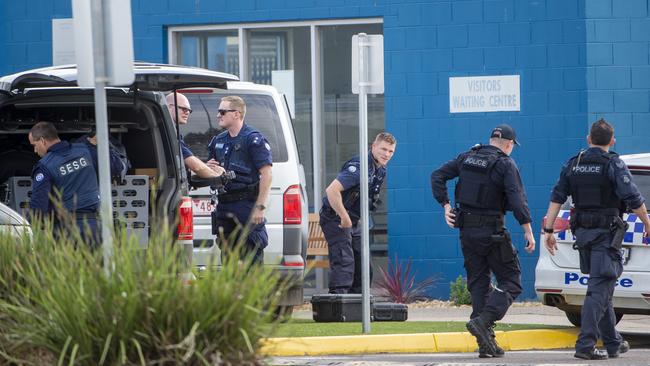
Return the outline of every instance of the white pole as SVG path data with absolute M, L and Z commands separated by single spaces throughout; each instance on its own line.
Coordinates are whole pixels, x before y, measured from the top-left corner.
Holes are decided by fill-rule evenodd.
M 368 51 L 369 46 L 366 33 L 360 33 L 358 38 L 359 56 L 359 135 L 360 167 L 361 171 L 360 184 L 361 199 L 360 206 L 361 218 L 360 223 L 361 227 L 362 263 L 362 329 L 363 333 L 370 333 L 370 301 L 369 284 L 370 280 L 369 275 L 369 224 L 368 164 L 368 141 L 367 100 L 368 70 Z
M 96 130 L 98 157 L 100 208 L 102 244 L 105 274 L 110 277 L 112 265 L 111 259 L 113 248 L 112 238 L 113 226 L 112 199 L 111 193 L 110 178 L 108 134 L 107 105 L 105 88 L 107 81 L 105 57 L 104 13 L 101 0 L 92 0 L 91 9 L 93 20 L 93 52 L 95 83 L 94 89 Z

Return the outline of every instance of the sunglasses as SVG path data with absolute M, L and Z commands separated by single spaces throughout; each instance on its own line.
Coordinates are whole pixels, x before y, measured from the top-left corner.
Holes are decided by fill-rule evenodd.
M 187 107 L 179 106 L 178 105 L 178 109 L 182 112 L 190 114 L 192 113 L 192 109 Z M 174 105 L 172 104 L 171 104 L 172 106 Z
M 229 112 L 238 112 L 238 110 L 232 109 L 219 109 L 218 112 L 218 114 L 222 116 Z

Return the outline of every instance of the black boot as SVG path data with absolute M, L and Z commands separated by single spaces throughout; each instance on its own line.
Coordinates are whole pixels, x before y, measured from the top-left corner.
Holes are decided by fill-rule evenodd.
M 481 348 L 480 346 L 479 349 L 479 358 L 487 358 L 492 357 L 499 358 L 504 357 L 505 353 L 505 351 L 500 347 L 496 341 L 496 336 L 494 331 L 494 327 L 497 325 L 493 323 L 489 328 L 490 335 L 493 340 L 495 345 L 496 345 L 496 350 L 495 354 L 489 354 L 487 351 L 486 347 Z
M 608 359 L 608 355 L 606 351 L 602 350 L 598 350 L 598 349 L 594 347 L 591 351 L 585 353 L 581 352 L 576 352 L 574 355 L 575 358 L 578 358 L 588 360 L 604 360 Z
M 466 325 L 468 330 L 472 335 L 476 337 L 479 348 L 479 358 L 482 354 L 484 358 L 488 355 L 493 356 L 497 354 L 497 346 L 495 341 L 492 336 L 491 329 L 490 325 L 483 321 L 479 316 L 475 318 L 470 320 Z
M 608 352 L 609 359 L 610 358 L 617 358 L 621 355 L 620 354 L 628 352 L 630 350 L 630 346 L 628 342 L 624 340 L 620 343 L 620 344 L 617 350 L 613 353 Z

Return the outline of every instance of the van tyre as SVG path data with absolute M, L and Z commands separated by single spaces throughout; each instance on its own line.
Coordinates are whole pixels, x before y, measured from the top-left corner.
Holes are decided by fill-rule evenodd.
M 578 311 L 565 311 L 565 314 L 570 323 L 577 327 L 581 327 L 581 312 L 580 310 Z M 623 313 L 615 312 L 616 324 L 618 324 L 622 318 L 623 317 Z

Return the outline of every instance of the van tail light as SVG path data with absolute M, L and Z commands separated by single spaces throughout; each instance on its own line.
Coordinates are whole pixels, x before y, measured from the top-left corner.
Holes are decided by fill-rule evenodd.
M 563 232 L 569 229 L 570 225 L 570 223 L 568 219 L 557 217 L 555 220 L 553 227 L 555 233 L 559 232 Z M 546 224 L 547 219 L 548 218 L 544 217 L 543 222 L 543 228 L 547 227 Z
M 291 185 L 285 192 L 283 196 L 283 220 L 284 224 L 302 224 L 302 195 L 301 190 L 299 185 Z
M 182 197 L 179 207 L 179 212 L 178 235 L 178 240 L 193 240 L 193 216 L 192 201 L 190 197 Z
M 285 259 L 283 259 L 282 266 L 291 267 L 298 267 L 303 268 L 304 266 L 304 262 L 300 261 L 289 261 Z

